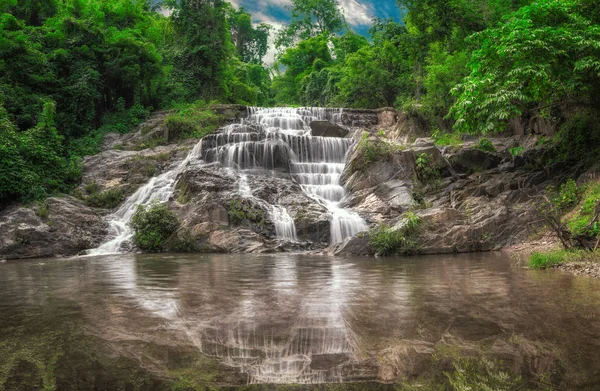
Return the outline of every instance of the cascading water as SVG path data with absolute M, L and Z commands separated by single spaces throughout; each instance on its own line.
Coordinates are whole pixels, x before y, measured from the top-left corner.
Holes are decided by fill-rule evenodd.
M 140 188 L 124 202 L 116 212 L 111 215 L 109 220 L 110 230 L 115 234 L 114 238 L 101 245 L 100 247 L 88 251 L 88 255 L 98 255 L 115 254 L 122 251 L 123 244 L 131 240 L 133 236 L 133 231 L 129 225 L 131 219 L 136 210 L 138 205 L 147 205 L 156 200 L 160 202 L 166 202 L 173 193 L 177 177 L 184 169 L 191 160 L 198 157 L 202 148 L 202 141 L 200 141 L 182 162 L 173 169 L 153 178 L 145 185 Z
M 155 200 L 166 202 L 173 193 L 177 178 L 184 170 L 191 160 L 201 158 L 207 163 L 217 163 L 226 168 L 239 171 L 239 194 L 243 197 L 252 199 L 268 211 L 275 226 L 277 237 L 289 241 L 297 241 L 297 236 L 294 221 L 283 206 L 269 203 L 254 196 L 248 180 L 249 171 L 259 169 L 291 175 L 308 196 L 325 206 L 332 215 L 331 228 L 331 243 L 335 244 L 369 228 L 358 214 L 339 206 L 346 194 L 340 179 L 345 166 L 348 153 L 353 143 L 353 139 L 328 137 L 315 137 L 311 135 L 310 122 L 320 120 L 327 120 L 340 123 L 342 111 L 322 108 L 248 108 L 248 118 L 227 127 L 219 133 L 208 136 L 201 140 L 177 167 L 152 179 L 128 198 L 120 208 L 112 215 L 109 224 L 115 237 L 96 249 L 88 251 L 88 255 L 101 255 L 121 252 L 123 245 L 134 236 L 129 223 L 138 205 L 146 205 Z
M 310 122 L 320 120 L 327 120 L 340 123 L 342 111 L 322 108 L 249 108 L 248 118 L 228 127 L 224 132 L 206 137 L 202 150 L 202 156 L 206 162 L 219 162 L 226 167 L 244 170 L 260 168 L 267 170 L 289 172 L 294 180 L 298 182 L 306 194 L 325 206 L 332 215 L 331 228 L 331 244 L 338 244 L 346 238 L 368 229 L 366 222 L 357 214 L 341 207 L 340 203 L 346 194 L 340 179 L 346 163 L 348 153 L 353 143 L 353 139 L 329 137 L 316 137 L 311 135 Z M 296 235 L 292 220 L 283 207 L 275 206 L 272 216 L 276 224 L 285 224 L 277 230 L 286 233 L 283 238 L 290 239 L 290 229 Z

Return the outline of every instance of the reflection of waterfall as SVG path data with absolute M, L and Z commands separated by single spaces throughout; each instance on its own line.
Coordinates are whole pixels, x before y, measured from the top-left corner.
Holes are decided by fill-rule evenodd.
M 225 166 L 240 170 L 255 169 L 289 172 L 294 180 L 299 183 L 305 193 L 326 207 L 332 215 L 331 228 L 331 244 L 338 243 L 351 236 L 368 229 L 366 223 L 359 215 L 340 206 L 341 202 L 347 194 L 340 181 L 353 140 L 347 138 L 313 137 L 309 126 L 312 121 L 321 120 L 340 121 L 342 111 L 322 108 L 249 108 L 248 118 L 228 127 L 222 132 L 205 138 L 202 150 L 202 157 L 208 162 L 218 162 Z M 276 205 L 272 213 L 276 226 L 279 225 L 278 236 L 290 239 L 290 232 L 296 233 L 292 219 L 284 208 Z M 248 189 L 244 187 L 242 194 L 247 194 Z M 240 180 L 248 180 L 243 173 Z

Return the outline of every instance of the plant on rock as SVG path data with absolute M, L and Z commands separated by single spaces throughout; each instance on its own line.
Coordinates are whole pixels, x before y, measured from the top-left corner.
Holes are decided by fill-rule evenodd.
M 149 206 L 139 205 L 130 223 L 134 231 L 134 242 L 136 246 L 143 250 L 151 252 L 174 251 L 195 251 L 195 245 L 193 237 L 185 230 L 181 230 L 181 225 L 176 215 L 169 209 L 167 204 L 153 201 Z
M 403 225 L 399 228 L 391 227 L 387 225 L 381 225 L 374 229 L 369 234 L 369 242 L 372 248 L 380 255 L 409 255 L 417 253 L 419 248 L 416 238 L 418 234 L 421 223 L 421 218 L 412 212 L 407 212 L 403 217 Z

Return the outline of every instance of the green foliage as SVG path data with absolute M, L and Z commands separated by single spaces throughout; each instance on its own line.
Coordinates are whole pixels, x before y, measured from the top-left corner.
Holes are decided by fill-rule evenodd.
M 49 217 L 49 208 L 48 204 L 45 200 L 43 201 L 38 202 L 36 210 L 36 215 L 41 218 L 45 219 Z
M 441 174 L 439 167 L 436 166 L 432 160 L 431 156 L 427 153 L 421 153 L 416 156 L 415 165 L 417 179 L 421 182 L 425 183 L 436 180 L 440 179 Z
M 509 152 L 513 157 L 522 155 L 525 150 L 526 149 L 522 146 L 518 145 L 517 146 L 509 148 Z
M 561 205 L 569 206 L 576 205 L 581 197 L 583 200 L 573 215 L 567 216 L 566 221 L 568 227 L 574 237 L 592 238 L 596 238 L 600 236 L 600 222 L 598 222 L 598 212 L 600 212 L 600 184 L 594 184 L 589 186 L 583 192 L 577 188 L 574 182 L 572 183 L 567 182 L 561 186 L 560 193 L 560 197 Z
M 134 237 L 134 243 L 142 250 L 153 252 L 159 252 L 167 250 L 169 246 L 168 242 L 178 231 L 180 224 L 176 216 L 169 209 L 166 203 L 154 202 L 148 206 L 138 205 L 137 209 L 131 220 L 131 225 L 135 232 Z
M 461 138 L 459 134 L 451 132 L 443 132 L 438 129 L 433 132 L 431 136 L 433 140 L 435 145 L 440 147 L 447 146 L 459 146 L 463 144 L 463 140 Z
M 345 23 L 335 0 L 292 0 L 291 9 L 291 24 L 285 29 L 281 30 L 276 39 L 275 45 L 278 47 L 290 46 L 298 38 L 305 40 L 319 35 L 326 36 L 332 35 L 342 30 Z
M 538 252 L 535 252 L 530 256 L 528 266 L 533 269 L 545 269 L 568 262 L 590 261 L 595 262 L 600 261 L 600 254 L 597 252 L 592 252 L 584 250 L 576 250 L 572 249 L 568 250 L 556 250 L 542 253 Z
M 567 210 L 577 205 L 580 201 L 581 189 L 579 189 L 576 183 L 573 179 L 569 179 L 569 180 L 561 185 L 558 192 L 554 196 L 552 200 L 559 210 Z
M 125 199 L 126 193 L 125 188 L 121 187 L 115 187 L 102 192 L 93 192 L 85 196 L 84 197 L 84 201 L 88 206 L 100 208 L 111 209 L 115 208 L 121 204 Z
M 371 141 L 369 133 L 364 132 L 357 147 L 358 157 L 351 161 L 351 166 L 352 172 L 360 171 L 365 169 L 375 162 L 385 161 L 392 158 L 393 154 L 397 151 L 401 149 L 401 146 L 382 140 L 380 133 L 376 139 L 372 140 Z
M 497 152 L 496 149 L 493 144 L 488 138 L 483 137 L 482 136 L 474 146 L 474 148 L 487 152 Z
M 473 54 L 470 64 L 471 73 L 455 90 L 458 100 L 451 110 L 451 114 L 456 120 L 456 129 L 468 132 L 501 132 L 506 128 L 508 121 L 524 114 L 547 113 L 550 108 L 568 104 L 579 104 L 588 105 L 597 98 L 600 79 L 600 56 L 597 43 L 600 39 L 600 26 L 591 22 L 588 15 L 581 13 L 581 0 L 538 0 L 508 16 L 500 26 L 476 34 L 468 41 L 480 47 Z
M 591 162 L 595 163 L 600 155 L 600 113 L 596 110 L 583 110 L 570 117 L 560 128 L 554 140 L 556 151 L 554 158 L 555 161 L 563 161 L 581 163 Z
M 421 218 L 412 212 L 408 212 L 403 215 L 403 224 L 401 228 L 395 228 L 385 225 L 381 225 L 369 232 L 369 241 L 370 245 L 378 254 L 386 256 L 391 255 L 408 255 L 417 253 L 419 248 L 418 244 L 415 238 L 418 234 L 421 223 Z
M 522 377 L 511 374 L 508 368 L 503 368 L 499 363 L 485 359 L 465 358 L 454 362 L 454 371 L 450 372 L 445 372 L 451 386 L 458 391 L 474 390 L 483 391 L 511 391 L 523 388 Z
M 169 131 L 171 140 L 175 139 L 194 138 L 201 138 L 209 134 L 214 133 L 223 122 L 223 118 L 208 107 L 202 100 L 193 104 L 182 106 L 177 113 L 168 115 L 165 121 L 165 125 Z
M 265 219 L 264 212 L 260 209 L 251 204 L 244 200 L 231 200 L 229 206 L 229 210 L 228 212 L 231 223 L 235 225 L 242 225 L 246 223 L 254 224 L 263 227 L 265 224 Z

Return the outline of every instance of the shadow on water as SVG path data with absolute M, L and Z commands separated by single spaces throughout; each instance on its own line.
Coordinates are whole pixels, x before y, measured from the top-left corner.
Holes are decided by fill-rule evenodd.
M 595 390 L 600 386 L 600 281 L 554 272 L 537 272 L 518 269 L 502 254 L 399 258 L 334 258 L 302 255 L 280 254 L 263 256 L 233 255 L 125 255 L 65 260 L 35 260 L 0 264 L 0 390 L 54 389 L 59 390 L 115 389 L 134 390 L 200 390 L 216 388 L 236 390 L 434 390 L 475 389 L 520 390 L 524 389 Z

